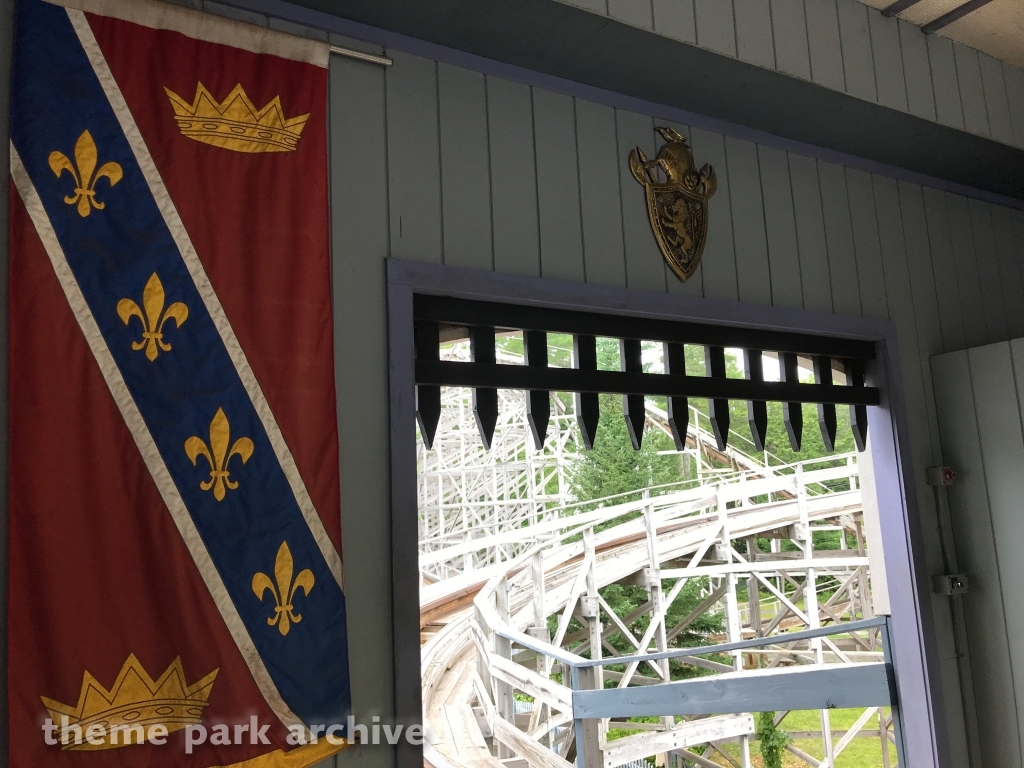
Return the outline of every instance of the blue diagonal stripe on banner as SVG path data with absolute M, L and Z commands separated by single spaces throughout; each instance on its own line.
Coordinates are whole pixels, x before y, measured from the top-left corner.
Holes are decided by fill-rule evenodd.
M 35 0 L 21 0 L 18 10 L 16 55 L 12 85 L 12 139 L 99 329 L 237 610 L 276 687 L 289 707 L 307 724 L 344 721 L 350 710 L 344 596 L 298 503 L 261 420 L 163 218 L 129 144 L 64 9 Z M 189 313 L 180 330 L 169 320 L 164 329 L 173 350 L 160 352 L 153 360 L 131 346 L 141 336 L 137 319 L 126 327 L 116 308 L 127 297 L 143 307 L 143 290 L 153 274 L 157 274 L 166 294 L 164 308 L 181 301 Z M 98 151 L 98 164 L 116 162 L 124 176 L 114 187 L 102 178 L 95 185 L 96 199 L 106 206 L 85 216 L 65 200 L 75 186 L 67 171 L 58 178 L 50 167 L 50 153 L 60 151 L 75 165 L 75 145 L 87 130 Z M 186 442 L 197 436 L 217 463 L 216 435 L 211 436 L 211 424 L 221 411 L 230 429 L 229 449 L 239 437 L 252 440 L 251 456 L 243 463 L 246 446 L 224 466 L 236 488 L 224 488 L 223 496 L 199 485 L 212 478 L 206 457 L 199 455 L 195 466 L 186 451 Z M 310 570 L 312 588 L 257 599 L 253 590 L 253 576 L 263 572 L 278 592 L 275 565 L 285 542 L 292 558 L 292 586 L 301 570 Z M 282 632 L 279 607 L 290 603 L 301 620 Z M 111 472 L 120 471 L 116 458 L 111 456 Z

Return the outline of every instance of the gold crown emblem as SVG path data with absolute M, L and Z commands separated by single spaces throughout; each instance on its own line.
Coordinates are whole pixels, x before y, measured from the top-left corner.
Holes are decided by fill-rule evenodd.
M 181 659 L 177 657 L 155 682 L 132 653 L 125 662 L 110 690 L 105 689 L 88 671 L 84 672 L 80 696 L 76 708 L 44 697 L 40 697 L 57 728 L 57 736 L 64 750 L 98 750 L 115 748 L 143 741 L 145 729 L 162 724 L 170 733 L 200 722 L 219 669 L 213 671 L 190 686 L 186 685 Z M 90 726 L 99 726 L 103 732 L 102 736 L 92 738 L 93 743 L 86 739 Z M 65 729 L 70 732 L 76 725 L 81 732 L 61 733 Z
M 249 153 L 294 151 L 309 115 L 307 114 L 285 119 L 279 95 L 261 109 L 257 109 L 240 84 L 236 85 L 222 102 L 218 102 L 200 81 L 191 104 L 167 88 L 164 89 L 169 98 L 182 135 L 195 140 L 235 151 Z

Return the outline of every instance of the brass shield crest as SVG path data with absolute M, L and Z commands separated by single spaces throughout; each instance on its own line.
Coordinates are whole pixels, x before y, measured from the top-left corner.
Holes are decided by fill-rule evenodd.
M 666 261 L 680 280 L 685 281 L 693 274 L 700 262 L 707 238 L 708 216 L 708 200 L 715 194 L 717 183 L 714 169 L 706 163 L 699 172 L 695 169 L 693 157 L 684 137 L 670 127 L 657 127 L 658 131 L 666 141 L 655 159 L 649 161 L 639 146 L 632 151 L 629 158 L 630 169 L 637 181 L 645 187 L 649 217 L 653 232 Z

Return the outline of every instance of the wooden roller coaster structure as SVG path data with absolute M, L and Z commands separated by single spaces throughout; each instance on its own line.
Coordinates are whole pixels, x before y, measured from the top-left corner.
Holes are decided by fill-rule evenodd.
M 756 721 L 749 712 L 687 714 L 683 707 L 652 722 L 629 722 L 633 735 L 609 740 L 608 729 L 628 727 L 615 716 L 573 722 L 573 688 L 581 669 L 590 669 L 588 688 L 650 689 L 670 684 L 669 663 L 673 640 L 705 613 L 722 611 L 725 631 L 707 643 L 756 644 L 718 654 L 688 655 L 675 659 L 723 681 L 792 669 L 845 670 L 856 664 L 866 678 L 885 661 L 885 621 L 874 619 L 857 454 L 844 454 L 790 464 L 768 464 L 768 458 L 731 448 L 722 454 L 694 413 L 686 445 L 704 471 L 698 479 L 583 504 L 568 503 L 563 470 L 571 452 L 571 414 L 556 412 L 546 457 L 529 445 L 514 392 L 508 394 L 504 438 L 500 426 L 490 456 L 473 470 L 464 434 L 457 459 L 445 458 L 443 442 L 421 453 L 421 622 L 424 717 L 432 736 L 424 754 L 434 768 L 567 768 L 573 764 L 611 768 L 654 760 L 660 765 L 749 766 Z M 894 768 L 888 745 L 898 743 L 898 726 L 887 708 L 867 705 L 849 730 L 834 732 L 829 707 L 820 709 L 821 731 L 798 735 L 821 738 L 824 758 L 814 758 L 790 743 L 788 750 L 810 766 L 830 766 L 856 736 L 879 738 L 884 768 Z M 629 616 L 617 616 L 599 590 L 615 582 L 643 586 L 649 599 Z M 668 610 L 688 580 L 703 578 L 703 601 L 685 618 L 669 626 Z M 641 659 L 615 665 L 618 652 L 609 640 L 616 636 L 627 641 Z M 815 533 L 841 530 L 840 549 L 815 548 Z M 664 413 L 648 406 L 648 427 L 666 430 Z M 447 404 L 471 419 L 455 391 Z M 771 540 L 771 552 L 759 551 L 757 538 Z M 710 470 L 712 456 L 729 469 Z M 580 757 L 584 727 L 590 748 Z M 642 636 L 630 630 L 644 617 Z

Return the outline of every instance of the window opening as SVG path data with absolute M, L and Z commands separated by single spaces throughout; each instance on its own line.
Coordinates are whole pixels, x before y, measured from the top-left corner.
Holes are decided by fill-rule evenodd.
M 415 337 L 424 706 L 440 755 L 556 766 L 644 767 L 830 765 L 840 768 L 891 768 L 898 764 L 899 712 L 889 699 L 888 622 L 874 613 L 870 569 L 861 471 L 867 435 L 867 407 L 880 403 L 879 390 L 865 383 L 865 365 L 875 357 L 874 344 L 844 338 L 657 320 L 418 295 L 413 298 Z M 771 674 L 784 683 L 785 697 L 746 696 Z M 791 685 L 786 676 L 818 671 L 834 675 L 811 685 Z M 673 686 L 685 682 L 698 704 L 683 704 Z M 672 705 L 654 704 L 660 691 L 674 697 Z M 749 701 L 779 705 L 758 711 Z

